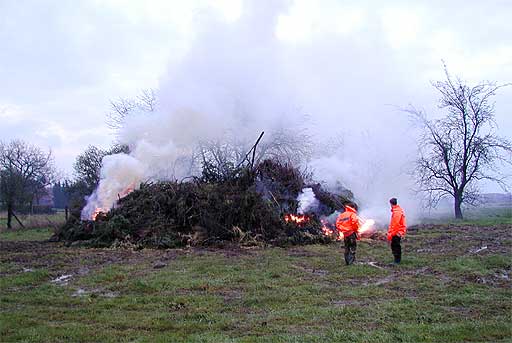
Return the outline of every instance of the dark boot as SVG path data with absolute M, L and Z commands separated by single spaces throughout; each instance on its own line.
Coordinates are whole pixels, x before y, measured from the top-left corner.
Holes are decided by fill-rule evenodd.
M 349 265 L 355 262 L 355 258 L 357 243 L 357 238 L 355 233 L 352 234 L 344 239 L 345 248 L 345 252 L 344 254 L 346 265 Z
M 393 236 L 392 239 L 391 243 L 391 247 L 392 253 L 394 257 L 394 262 L 395 264 L 399 264 L 401 261 L 401 237 L 399 236 Z

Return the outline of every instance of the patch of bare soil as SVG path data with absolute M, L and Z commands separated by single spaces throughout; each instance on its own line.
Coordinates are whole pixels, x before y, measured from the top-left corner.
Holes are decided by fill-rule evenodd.
M 220 295 L 224 298 L 224 303 L 228 305 L 234 302 L 240 301 L 243 297 L 244 292 L 240 289 L 224 289 L 216 292 L 216 294 Z
M 324 276 L 328 274 L 329 273 L 327 270 L 311 268 L 306 267 L 299 265 L 292 265 L 294 268 L 299 270 L 310 274 L 316 276 Z
M 298 257 L 314 257 L 323 256 L 323 254 L 308 250 L 302 247 L 294 247 L 288 249 L 287 252 L 289 256 Z
M 225 257 L 231 258 L 233 257 L 248 256 L 256 254 L 256 253 L 263 248 L 260 246 L 242 246 L 238 244 L 232 243 L 234 244 L 225 244 L 221 247 L 191 247 L 187 249 L 182 249 L 182 251 L 188 254 L 198 255 L 217 254 L 221 254 Z
M 424 252 L 449 253 L 454 252 L 461 255 L 468 254 L 484 254 L 493 253 L 506 254 L 512 252 L 512 247 L 509 242 L 512 237 L 512 226 L 507 224 L 499 224 L 491 226 L 485 226 L 455 225 L 451 224 L 445 225 L 416 225 L 410 228 L 411 236 L 417 233 L 427 232 L 434 237 L 421 240 L 421 247 L 414 243 L 417 252 Z M 409 241 L 414 242 L 410 238 Z
M 137 250 L 122 248 L 111 249 L 107 248 L 90 248 L 68 247 L 61 243 L 42 241 L 1 241 L 0 261 L 14 265 L 18 267 L 0 271 L 0 276 L 16 273 L 31 271 L 37 269 L 47 269 L 53 281 L 65 275 L 82 276 L 111 264 L 121 264 L 126 265 L 143 264 L 155 270 L 166 267 L 170 261 L 178 256 L 191 254 L 195 255 L 220 254 L 229 258 L 234 258 L 245 255 L 255 254 L 262 248 L 256 247 L 227 246 L 223 248 L 197 248 L 160 250 L 156 249 L 147 249 Z M 62 282 L 68 281 L 63 278 Z
M 0 261 L 15 264 L 21 268 L 43 268 L 49 271 L 51 276 L 55 274 L 64 275 L 83 275 L 87 274 L 92 270 L 102 267 L 109 264 L 124 263 L 134 264 L 137 263 L 149 263 L 161 260 L 167 260 L 174 257 L 179 253 L 176 251 L 161 251 L 157 250 L 139 251 L 134 251 L 123 249 L 116 250 L 102 249 L 92 249 L 70 248 L 66 247 L 59 243 L 55 243 L 34 241 L 25 241 L 5 242 L 4 240 L 0 254 Z
M 484 239 L 491 239 L 497 237 L 510 237 L 510 231 L 512 226 L 508 224 L 498 224 L 490 226 L 465 225 L 445 224 L 422 224 L 412 226 L 407 230 L 410 232 L 425 232 L 425 231 L 433 233 L 437 232 L 446 235 L 445 237 L 455 237 L 465 239 L 470 239 L 476 237 L 480 237 Z

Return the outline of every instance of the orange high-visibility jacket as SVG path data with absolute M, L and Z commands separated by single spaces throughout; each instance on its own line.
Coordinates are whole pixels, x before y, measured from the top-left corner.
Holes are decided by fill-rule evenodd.
M 398 205 L 392 205 L 391 212 L 392 212 L 391 219 L 388 231 L 387 240 L 391 240 L 393 236 L 399 235 L 403 238 L 406 233 L 406 221 L 404 212 L 402 208 Z
M 359 223 L 359 219 L 357 213 L 355 209 L 349 206 L 345 206 L 345 211 L 339 215 L 336 221 L 336 227 L 338 231 L 342 233 L 345 238 L 349 236 L 354 232 L 357 234 L 360 226 Z

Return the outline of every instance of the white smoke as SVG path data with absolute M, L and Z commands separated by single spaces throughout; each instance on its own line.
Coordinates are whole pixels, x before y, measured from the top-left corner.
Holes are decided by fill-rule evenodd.
M 202 141 L 223 139 L 228 131 L 233 132 L 243 141 L 255 139 L 260 132 L 277 130 L 297 124 L 306 114 L 312 119 L 308 125 L 309 135 L 320 144 L 330 137 L 336 142 L 343 137 L 343 143 L 328 151 L 320 147 L 310 162 L 317 180 L 333 186 L 340 182 L 354 193 L 365 209 L 388 214 L 388 198 L 393 197 L 416 205 L 410 193 L 410 181 L 405 168 L 413 147 L 406 118 L 385 103 L 401 104 L 409 98 L 403 80 L 408 77 L 407 66 L 402 57 L 396 58 L 385 46 L 365 41 L 354 41 L 354 36 L 332 33 L 301 43 L 281 41 L 276 34 L 278 25 L 289 9 L 286 2 L 245 1 L 240 19 L 234 22 L 225 22 L 210 13 L 200 13 L 196 35 L 183 59 L 170 65 L 166 74 L 161 77 L 159 95 L 160 107 L 157 113 L 130 115 L 119 135 L 120 143 L 127 144 L 131 150 L 130 156 L 116 155 L 105 159 L 99 188 L 90 198 L 84 213 L 86 218 L 96 208 L 108 209 L 114 205 L 118 194 L 135 184 L 148 180 L 179 180 L 195 172 L 190 158 L 197 144 Z M 307 205 L 311 192 L 305 191 L 303 203 Z M 391 56 L 387 61 L 381 56 Z
M 404 134 L 400 136 L 392 134 L 372 137 L 362 133 L 355 139 L 347 139 L 338 151 L 314 159 L 310 164 L 316 175 L 320 175 L 329 188 L 335 189 L 337 181 L 352 191 L 359 206 L 359 212 L 362 217 L 375 219 L 378 225 L 387 225 L 390 218 L 390 210 L 389 199 L 393 197 L 397 198 L 407 215 L 409 223 L 415 223 L 421 215 L 419 201 L 413 191 L 415 182 L 409 177 L 409 166 L 414 157 L 406 154 L 407 148 L 414 150 L 414 140 L 409 136 Z
M 94 192 L 88 199 L 87 204 L 82 211 L 81 215 L 82 219 L 90 219 L 95 211 L 99 208 L 103 211 L 108 211 L 114 205 L 118 198 L 124 196 L 129 187 L 137 189 L 146 172 L 146 166 L 134 157 L 122 153 L 117 155 L 105 156 L 102 161 L 101 178 L 98 188 Z
M 298 210 L 297 212 L 300 214 L 303 214 L 310 211 L 314 211 L 318 206 L 319 202 L 316 198 L 312 188 L 304 188 L 298 196 L 297 199 L 299 203 Z

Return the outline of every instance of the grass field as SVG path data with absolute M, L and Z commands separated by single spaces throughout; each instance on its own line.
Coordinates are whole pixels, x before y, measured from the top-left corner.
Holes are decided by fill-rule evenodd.
M 50 229 L 26 230 L 19 234 L 0 232 L 1 256 L 0 283 L 0 342 L 327 342 L 510 342 L 512 338 L 512 234 L 510 222 L 503 218 L 485 227 L 478 221 L 453 224 L 424 224 L 412 228 L 404 244 L 403 264 L 391 266 L 392 257 L 386 242 L 367 240 L 359 241 L 357 256 L 358 264 L 348 267 L 343 265 L 340 244 L 282 248 L 245 248 L 164 250 L 123 250 L 68 248 L 59 243 L 48 243 L 44 241 L 51 233 Z
M 453 218 L 453 211 L 446 212 L 434 215 L 428 218 L 423 219 L 422 222 L 426 223 L 449 224 L 463 226 L 469 225 L 490 226 L 497 224 L 505 224 L 512 225 L 512 205 L 508 204 L 504 204 L 503 206 L 495 207 L 481 207 L 469 208 L 464 211 L 464 220 L 457 220 Z

